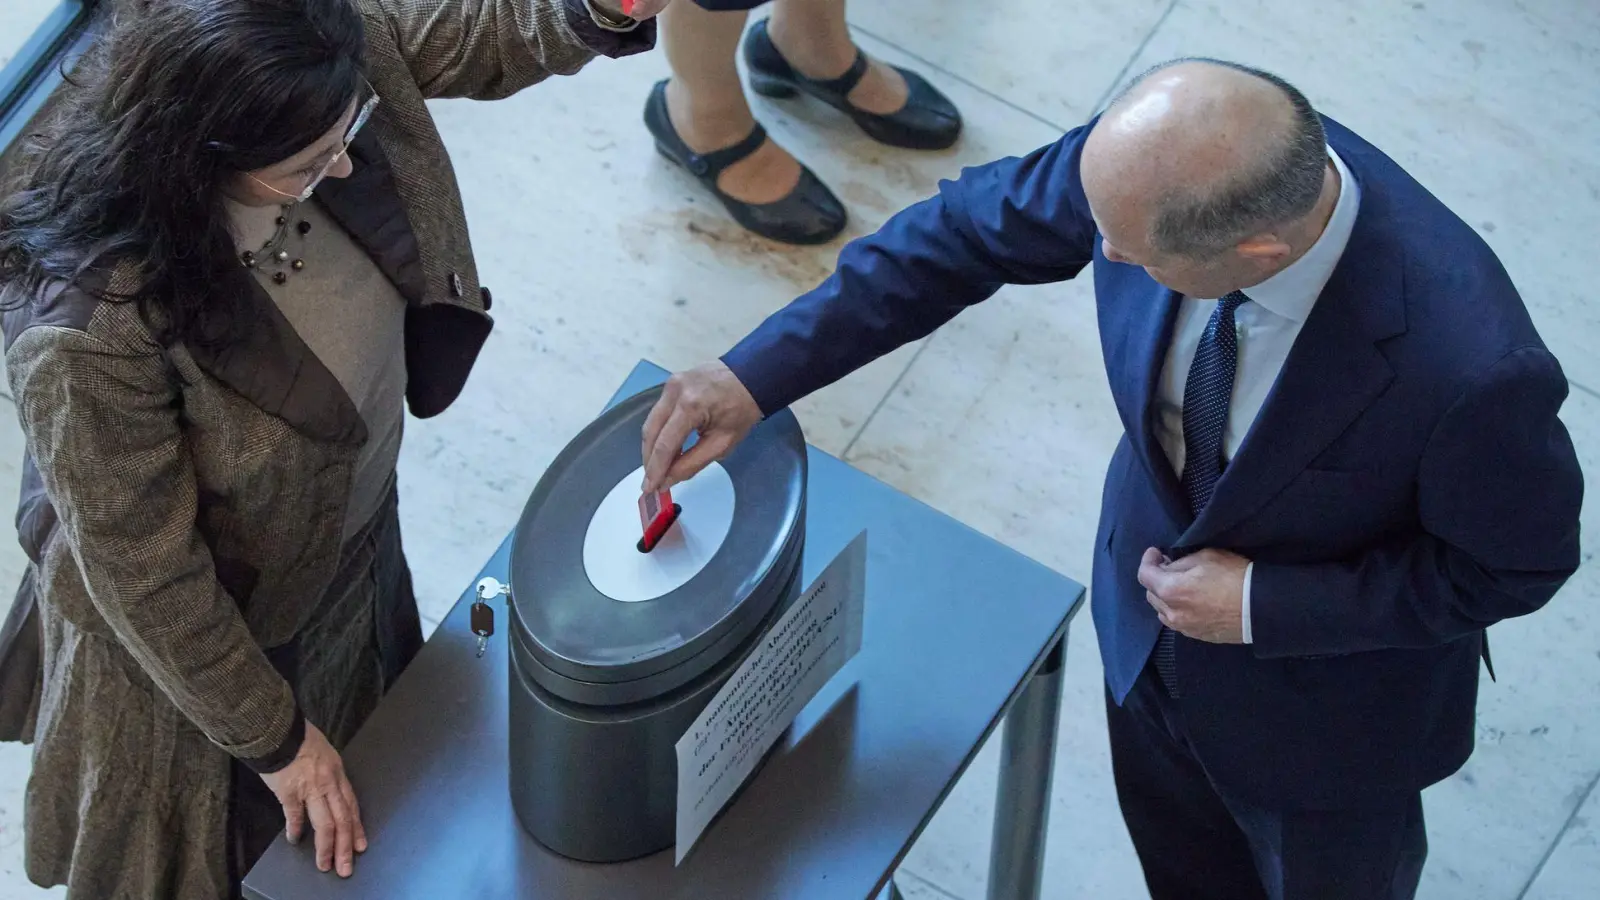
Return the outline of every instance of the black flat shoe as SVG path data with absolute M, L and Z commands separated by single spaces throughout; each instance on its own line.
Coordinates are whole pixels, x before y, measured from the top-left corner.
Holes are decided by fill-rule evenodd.
M 849 115 L 870 137 L 884 144 L 910 149 L 937 150 L 948 148 L 956 142 L 962 127 L 961 115 L 952 102 L 917 73 L 895 66 L 908 85 L 908 100 L 900 110 L 887 114 L 876 114 L 859 109 L 849 102 L 848 96 L 870 67 L 866 56 L 858 50 L 854 63 L 844 75 L 832 80 L 813 80 L 796 71 L 781 54 L 768 33 L 767 21 L 763 20 L 750 29 L 743 44 L 752 89 L 767 97 L 786 98 L 804 92 Z
M 645 124 L 655 139 L 656 148 L 664 157 L 686 169 L 721 201 L 731 216 L 743 227 L 763 237 L 790 244 L 811 245 L 827 243 L 843 231 L 848 221 L 842 202 L 804 165 L 794 190 L 780 200 L 764 204 L 749 203 L 724 193 L 717 184 L 721 172 L 757 151 L 767 139 L 765 129 L 758 123 L 746 138 L 732 146 L 701 154 L 695 153 L 680 138 L 670 120 L 665 93 L 667 80 L 655 84 L 644 111 Z

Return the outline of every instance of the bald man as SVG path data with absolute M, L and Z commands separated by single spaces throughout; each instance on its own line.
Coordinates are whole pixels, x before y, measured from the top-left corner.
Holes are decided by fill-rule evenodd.
M 1577 567 L 1581 472 L 1558 414 L 1568 386 L 1497 258 L 1472 230 L 1379 150 L 1314 111 L 1301 93 L 1275 76 L 1225 62 L 1187 59 L 1147 72 L 1097 119 L 1027 156 L 976 167 L 844 250 L 831 278 L 769 319 L 717 362 L 674 376 L 644 430 L 647 488 L 685 478 L 728 450 L 761 418 L 935 328 L 1005 285 L 1065 281 L 1092 264 L 1104 361 L 1125 433 L 1110 462 L 1094 555 L 1092 609 L 1104 669 L 1113 772 L 1124 816 L 1154 898 L 1412 898 L 1427 849 L 1419 791 L 1457 771 L 1472 751 L 1480 658 L 1488 664 L 1487 627 L 1541 608 Z M 1005 597 L 973 598 L 1004 612 Z M 691 430 L 701 439 L 679 455 Z

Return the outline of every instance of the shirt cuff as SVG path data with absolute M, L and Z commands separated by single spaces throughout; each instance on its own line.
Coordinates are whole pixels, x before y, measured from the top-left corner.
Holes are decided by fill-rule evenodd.
M 656 36 L 656 20 L 639 21 L 630 19 L 628 25 L 621 28 L 606 24 L 607 15 L 599 14 L 591 0 L 565 0 L 565 17 L 568 25 L 583 43 L 595 53 L 614 59 L 648 51 L 654 47 Z
M 1242 642 L 1247 645 L 1252 644 L 1253 640 L 1251 616 L 1252 578 L 1254 562 L 1249 562 L 1244 575 L 1241 610 Z

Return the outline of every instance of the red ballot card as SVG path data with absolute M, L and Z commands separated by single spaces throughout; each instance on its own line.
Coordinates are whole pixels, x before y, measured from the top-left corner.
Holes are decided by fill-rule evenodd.
M 621 0 L 621 8 L 624 15 L 631 17 L 633 12 L 634 0 Z
M 653 549 L 673 523 L 682 509 L 672 502 L 670 490 L 663 490 L 655 493 L 645 493 L 640 497 L 639 506 L 643 535 L 637 547 L 643 552 L 648 552 Z

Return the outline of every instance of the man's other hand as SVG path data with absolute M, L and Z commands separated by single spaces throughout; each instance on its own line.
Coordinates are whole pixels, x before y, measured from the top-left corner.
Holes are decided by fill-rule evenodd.
M 1242 614 L 1244 578 L 1250 560 L 1223 550 L 1205 549 L 1169 562 L 1161 551 L 1152 548 L 1145 551 L 1138 573 L 1138 580 L 1147 590 L 1147 600 L 1167 627 L 1196 640 L 1222 644 L 1243 644 Z

